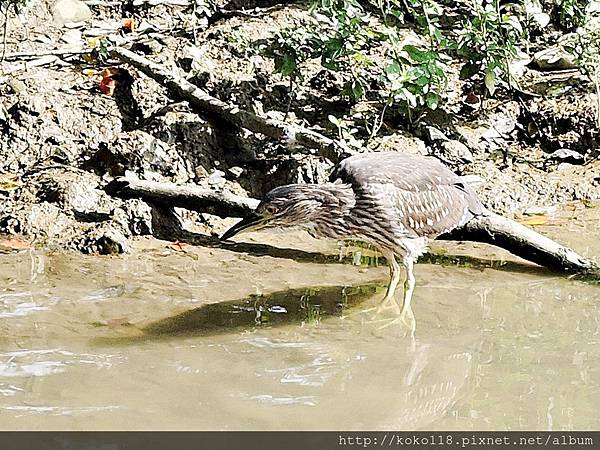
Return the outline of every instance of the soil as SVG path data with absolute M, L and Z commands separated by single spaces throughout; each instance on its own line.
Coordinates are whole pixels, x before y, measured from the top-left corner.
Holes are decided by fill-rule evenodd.
M 227 14 L 218 21 L 196 14 L 189 8 L 168 4 L 133 6 L 132 2 L 90 2 L 91 19 L 77 26 L 65 26 L 53 20 L 51 0 L 31 0 L 21 16 L 9 18 L 5 60 L 0 66 L 0 234 L 18 234 L 39 245 L 97 253 L 120 253 L 128 250 L 130 237 L 154 234 L 152 207 L 139 200 L 123 200 L 107 195 L 102 188 L 115 177 L 126 175 L 149 180 L 192 184 L 258 198 L 275 186 L 296 182 L 321 182 L 327 179 L 332 163 L 316 156 L 290 152 L 280 143 L 199 118 L 185 103 L 177 103 L 167 97 L 165 89 L 136 70 L 110 60 L 105 67 L 119 66 L 128 90 L 109 97 L 100 90 L 102 64 L 83 55 L 53 57 L 51 63 L 23 70 L 23 62 L 37 59 L 10 57 L 16 53 L 86 46 L 88 39 L 104 34 L 128 35 L 122 28 L 122 19 L 133 17 L 137 26 L 134 50 L 188 78 L 214 96 L 262 115 L 308 126 L 334 138 L 336 131 L 326 117 L 374 112 L 371 99 L 353 105 L 340 94 L 340 79 L 323 71 L 315 60 L 302 69 L 306 83 L 294 84 L 291 103 L 289 82 L 273 72 L 273 62 L 254 51 L 255 44 L 279 29 L 311 20 L 304 3 L 259 2 L 257 8 L 241 15 Z M 599 132 L 595 120 L 596 98 L 592 88 L 575 72 L 556 74 L 526 68 L 523 89 L 532 94 L 517 97 L 506 95 L 500 100 L 484 98 L 476 110 L 465 109 L 465 98 L 471 86 L 458 80 L 456 67 L 450 67 L 449 101 L 439 110 L 409 125 L 390 110 L 378 135 L 367 141 L 367 151 L 390 149 L 437 156 L 461 174 L 479 176 L 477 190 L 487 208 L 509 216 L 573 201 L 600 200 Z M 177 209 L 186 226 L 204 234 L 219 233 L 231 220 Z M 118 101 L 120 94 L 129 96 L 129 102 Z

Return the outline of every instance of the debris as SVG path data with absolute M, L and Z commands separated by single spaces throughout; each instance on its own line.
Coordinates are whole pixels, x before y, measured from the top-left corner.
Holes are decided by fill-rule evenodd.
M 466 145 L 459 141 L 455 140 L 448 140 L 441 143 L 441 147 L 439 151 L 434 153 L 438 157 L 451 166 L 455 166 L 463 164 L 469 164 L 475 161 L 472 153 Z
M 23 184 L 18 181 L 18 176 L 15 174 L 0 174 L 0 191 L 9 192 L 18 189 Z

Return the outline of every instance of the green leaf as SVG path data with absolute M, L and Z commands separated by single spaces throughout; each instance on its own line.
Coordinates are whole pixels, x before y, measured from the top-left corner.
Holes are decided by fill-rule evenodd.
M 493 70 L 490 70 L 489 67 L 486 71 L 485 77 L 484 79 L 485 85 L 490 95 L 493 95 L 495 91 L 496 85 L 496 76 Z
M 411 59 L 415 62 L 420 63 L 429 61 L 435 58 L 435 54 L 433 52 L 422 50 L 417 47 L 413 45 L 404 45 L 403 50 L 407 52 Z
M 385 71 L 387 75 L 395 75 L 401 73 L 402 69 L 400 63 L 399 65 L 398 61 L 393 61 L 393 62 L 385 67 Z
M 285 53 L 283 56 L 275 58 L 275 70 L 285 76 L 291 76 L 297 72 L 297 65 L 295 56 L 289 53 Z
M 340 128 L 342 127 L 342 123 L 339 119 L 332 115 L 328 115 L 328 120 L 337 127 Z
M 429 93 L 426 97 L 426 104 L 428 108 L 433 110 L 437 109 L 438 106 L 441 99 L 439 95 L 434 93 Z
M 363 83 L 359 80 L 354 80 L 351 87 L 352 89 L 352 93 L 355 100 L 359 100 L 363 98 L 365 93 Z

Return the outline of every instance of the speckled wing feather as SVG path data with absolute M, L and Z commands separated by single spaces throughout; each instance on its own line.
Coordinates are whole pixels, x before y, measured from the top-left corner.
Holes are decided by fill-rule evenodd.
M 474 216 L 482 213 L 482 206 L 473 190 L 463 183 L 460 177 L 452 172 L 435 158 L 392 152 L 384 152 L 353 156 L 342 161 L 334 170 L 331 176 L 331 181 L 339 180 L 351 184 L 357 198 L 357 204 L 362 210 L 369 209 L 373 218 L 380 222 L 385 221 L 384 228 L 392 228 L 396 234 L 403 234 L 407 237 L 418 237 L 423 236 L 434 237 L 464 224 Z

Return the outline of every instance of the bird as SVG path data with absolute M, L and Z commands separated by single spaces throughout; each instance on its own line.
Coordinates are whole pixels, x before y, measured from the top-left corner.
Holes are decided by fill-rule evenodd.
M 379 309 L 395 305 L 401 314 L 409 309 L 415 287 L 414 264 L 427 249 L 432 240 L 445 233 L 462 226 L 472 219 L 485 213 L 485 209 L 477 195 L 464 179 L 452 171 L 436 158 L 399 152 L 357 153 L 341 161 L 332 171 L 329 182 L 320 184 L 290 184 L 274 188 L 266 194 L 253 212 L 234 225 L 221 236 L 221 240 L 227 240 L 244 231 L 257 230 L 269 227 L 301 227 L 314 237 L 362 241 L 373 245 L 385 258 L 389 267 L 390 279 Z M 400 265 L 404 265 L 405 275 L 402 308 L 396 303 L 394 296 L 402 274 Z

